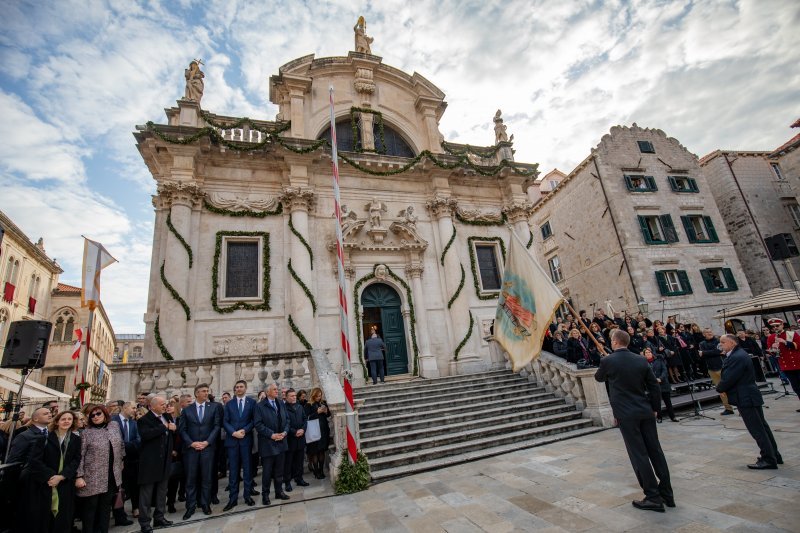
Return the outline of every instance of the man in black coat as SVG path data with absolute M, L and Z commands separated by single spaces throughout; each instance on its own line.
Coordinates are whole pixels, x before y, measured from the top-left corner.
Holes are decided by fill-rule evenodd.
M 179 419 L 178 430 L 184 447 L 183 461 L 186 472 L 186 511 L 182 519 L 187 520 L 194 514 L 198 500 L 198 479 L 200 484 L 199 501 L 204 514 L 208 515 L 212 513 L 210 505 L 211 499 L 212 476 L 216 474 L 214 449 L 222 424 L 222 409 L 220 404 L 208 402 L 209 388 L 207 384 L 199 384 L 194 388 L 195 401 L 183 410 Z
M 241 468 L 242 476 L 244 501 L 249 506 L 256 505 L 250 493 L 254 487 L 251 466 L 251 451 L 253 446 L 254 413 L 256 406 L 256 401 L 246 396 L 247 384 L 244 380 L 238 380 L 234 387 L 234 398 L 226 403 L 223 409 L 224 413 L 223 426 L 227 434 L 224 441 L 229 462 L 229 502 L 222 511 L 228 511 L 237 505 L 239 490 L 239 473 Z
M 137 421 L 137 427 L 141 442 L 138 467 L 139 501 L 140 505 L 138 518 L 142 533 L 151 533 L 154 527 L 165 527 L 173 524 L 165 518 L 167 490 L 172 459 L 173 440 L 176 426 L 170 415 L 165 413 L 166 400 L 158 395 L 150 399 L 148 412 Z M 155 508 L 152 527 L 150 523 L 150 508 L 155 498 Z
M 126 496 L 131 502 L 132 510 L 138 512 L 139 504 L 138 473 L 139 450 L 141 443 L 135 418 L 135 404 L 131 402 L 124 402 L 119 413 L 112 416 L 112 420 L 118 423 L 123 439 L 125 447 L 125 456 L 123 460 L 122 485 Z M 116 526 L 124 526 L 134 524 L 128 519 L 124 507 L 112 510 Z
M 725 334 L 720 339 L 720 343 L 727 356 L 722 368 L 722 378 L 716 388 L 717 392 L 728 394 L 729 401 L 739 408 L 739 412 L 747 429 L 760 448 L 760 456 L 755 463 L 746 465 L 751 469 L 777 469 L 777 464 L 783 463 L 777 448 L 777 444 L 763 413 L 764 400 L 756 384 L 754 368 L 750 356 L 742 347 L 738 346 L 737 337 Z
M 262 474 L 262 505 L 270 505 L 269 492 L 272 479 L 275 491 L 275 498 L 288 501 L 289 497 L 283 490 L 281 484 L 284 472 L 285 453 L 288 447 L 286 438 L 289 430 L 289 422 L 285 404 L 278 399 L 278 385 L 272 382 L 267 389 L 267 397 L 257 404 L 254 415 L 254 422 L 258 437 L 258 447 L 263 469 Z
M 20 532 L 43 533 L 48 529 L 49 498 L 52 491 L 46 484 L 50 477 L 43 461 L 43 457 L 48 436 L 47 425 L 52 421 L 52 413 L 46 406 L 35 410 L 32 416 L 32 422 L 30 426 L 14 437 L 7 463 L 21 463 L 21 472 L 13 500 L 16 513 L 11 517 L 4 517 L 14 524 L 11 530 Z
M 307 416 L 302 405 L 297 403 L 297 392 L 291 387 L 286 393 L 286 409 L 289 422 L 289 428 L 287 438 L 288 449 L 286 455 L 283 480 L 286 492 L 292 491 L 291 481 L 293 478 L 298 486 L 306 486 L 310 485 L 303 478 L 303 463 L 305 452 L 305 432 L 307 428 Z
M 626 332 L 615 328 L 611 335 L 611 344 L 613 351 L 610 355 L 603 357 L 594 378 L 599 382 L 608 381 L 610 400 L 614 416 L 617 420 L 632 466 L 645 495 L 644 499 L 632 501 L 633 506 L 640 509 L 664 512 L 664 503 L 669 507 L 675 506 L 667 462 L 659 442 L 656 423 L 656 414 L 660 407 L 660 390 L 656 379 L 646 359 L 627 350 L 630 339 Z
M 710 328 L 703 329 L 704 340 L 699 342 L 698 349 L 698 355 L 705 363 L 713 385 L 718 385 L 721 379 L 721 372 L 723 364 L 723 353 L 719 348 L 719 341 L 714 335 Z M 734 414 L 733 409 L 725 393 L 721 393 L 720 398 L 723 404 L 724 408 L 721 415 L 725 416 Z

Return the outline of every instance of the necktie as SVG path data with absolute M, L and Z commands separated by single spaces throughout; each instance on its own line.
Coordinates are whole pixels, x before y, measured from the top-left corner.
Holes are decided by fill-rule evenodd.
M 124 438 L 125 442 L 129 442 L 130 441 L 129 428 L 128 423 L 128 419 L 126 418 L 123 425 L 124 427 Z
M 273 409 L 277 411 L 277 408 L 274 400 L 270 400 L 270 403 Z
M 201 421 L 202 423 L 204 412 L 204 404 L 201 404 L 199 408 L 199 417 L 198 415 L 199 421 Z
M 241 416 L 243 413 L 243 407 L 244 401 L 243 399 L 239 399 L 239 415 Z
M 45 437 L 46 439 L 48 435 L 48 431 L 47 428 L 44 428 L 42 431 L 42 433 Z

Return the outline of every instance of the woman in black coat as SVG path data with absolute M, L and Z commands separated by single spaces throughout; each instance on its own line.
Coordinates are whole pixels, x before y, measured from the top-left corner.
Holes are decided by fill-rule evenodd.
M 680 358 L 677 352 L 678 348 L 673 337 L 667 335 L 666 328 L 664 325 L 658 327 L 657 331 L 658 339 L 660 345 L 656 354 L 664 357 L 668 366 L 669 375 L 672 383 L 677 383 L 682 381 L 679 370 L 680 362 Z
M 309 470 L 314 474 L 316 479 L 325 479 L 324 472 L 325 454 L 329 447 L 330 443 L 330 430 L 328 422 L 329 412 L 327 403 L 323 398 L 323 394 L 320 388 L 316 387 L 311 390 L 308 403 L 304 407 L 309 423 L 313 420 L 318 420 L 320 428 L 321 437 L 318 441 L 312 442 L 307 444 L 306 449 L 309 465 Z
M 632 326 L 627 327 L 627 331 L 630 337 L 630 341 L 628 349 L 632 352 L 638 354 L 642 354 L 645 347 L 645 341 L 643 337 L 637 333 L 635 328 Z
M 582 338 L 577 328 L 573 328 L 570 332 L 569 338 L 567 340 L 567 347 L 566 358 L 568 362 L 576 364 L 581 360 L 586 360 L 588 363 L 589 357 L 588 347 L 585 339 Z
M 659 384 L 659 388 L 661 393 L 661 399 L 664 403 L 671 421 L 677 422 L 671 400 L 671 387 L 669 383 L 669 376 L 667 363 L 661 355 L 654 355 L 649 347 L 644 349 L 643 354 L 647 359 Z M 659 403 L 659 409 L 657 412 L 657 422 L 661 423 L 663 410 L 661 409 Z
M 80 461 L 81 439 L 77 432 L 77 417 L 71 411 L 63 411 L 55 416 L 49 427 L 49 431 L 43 455 L 43 461 L 45 470 L 50 477 L 47 482 L 48 489 L 46 493 L 46 511 L 49 523 L 48 532 L 53 533 L 68 533 L 72 531 L 73 520 L 75 509 L 75 482 L 76 474 Z M 57 492 L 58 497 L 56 502 L 52 501 L 53 491 Z M 57 511 L 53 512 L 54 507 Z

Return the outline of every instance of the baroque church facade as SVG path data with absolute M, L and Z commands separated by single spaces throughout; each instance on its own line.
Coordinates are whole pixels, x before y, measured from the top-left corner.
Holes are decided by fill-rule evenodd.
M 139 126 L 135 135 L 138 148 L 157 185 L 153 247 L 143 355 L 144 362 L 239 358 L 325 348 L 334 370 L 341 367 L 340 335 L 330 117 L 331 92 L 339 161 L 348 323 L 356 385 L 366 374 L 362 342 L 373 326 L 387 343 L 387 374 L 435 377 L 504 367 L 505 362 L 486 342 L 500 289 L 504 257 L 512 230 L 530 247 L 533 242 L 529 221 L 533 206 L 526 192 L 538 175 L 537 165 L 517 163 L 499 110 L 494 117 L 495 144 L 478 148 L 445 142 L 438 126 L 447 105 L 444 93 L 420 74 L 401 72 L 370 53 L 370 39 L 356 33 L 356 50 L 345 57 L 315 58 L 312 54 L 284 64 L 269 81 L 269 98 L 280 109 L 274 122 L 222 116 L 201 108 L 204 85 L 199 61 L 186 70 L 186 96 L 166 111 L 168 123 Z M 240 375 L 218 375 L 217 393 Z M 136 387 L 129 377 L 118 382 L 126 393 Z

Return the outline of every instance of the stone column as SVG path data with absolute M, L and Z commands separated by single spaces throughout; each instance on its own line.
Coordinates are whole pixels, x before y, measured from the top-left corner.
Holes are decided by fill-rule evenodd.
M 435 357 L 431 354 L 430 345 L 430 337 L 428 328 L 427 309 L 424 292 L 422 285 L 421 279 L 424 269 L 422 263 L 416 262 L 406 267 L 406 277 L 411 279 L 412 283 L 412 292 L 414 301 L 415 323 L 415 331 L 417 336 L 419 352 L 419 376 L 427 378 L 434 378 L 439 377 L 439 371 Z
M 515 233 L 524 244 L 527 244 L 531 235 L 531 231 L 528 222 L 533 210 L 533 204 L 527 200 L 513 200 L 505 205 L 501 210 L 506 216 L 508 221 L 514 228 Z
M 158 184 L 158 193 L 165 205 L 169 207 L 171 222 L 177 232 L 188 242 L 191 238 L 191 219 L 192 209 L 201 201 L 203 193 L 199 186 L 193 182 L 173 181 L 165 181 Z M 174 358 L 179 359 L 193 358 L 193 354 L 186 353 L 187 343 L 188 321 L 183 308 L 161 281 L 160 293 L 159 326 L 163 342 Z M 189 257 L 184 247 L 172 231 L 167 230 L 166 237 L 167 241 L 161 261 L 152 267 L 160 270 L 164 264 L 164 277 L 185 301 L 189 301 Z
M 316 346 L 318 336 L 316 323 L 312 306 L 304 290 L 288 272 L 287 266 L 287 281 L 290 285 L 290 301 L 287 307 L 288 313 L 311 345 Z M 285 187 L 282 199 L 285 208 L 289 211 L 293 227 L 306 241 L 310 245 L 311 241 L 309 234 L 309 212 L 313 207 L 315 197 L 313 189 L 303 186 L 299 187 Z M 290 242 L 290 258 L 293 269 L 316 299 L 316 292 L 313 285 L 312 266 L 309 252 L 299 238 L 288 227 L 286 237 Z M 293 334 L 292 349 L 299 351 L 306 349 Z
M 431 98 L 419 97 L 416 103 L 416 108 L 422 115 L 428 140 L 428 145 L 430 152 L 438 154 L 444 152 L 441 144 L 444 139 L 438 127 L 439 121 L 439 116 L 437 116 L 437 110 L 442 111 L 442 101 Z

